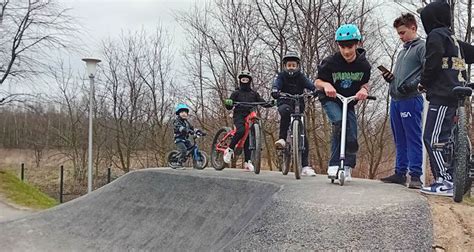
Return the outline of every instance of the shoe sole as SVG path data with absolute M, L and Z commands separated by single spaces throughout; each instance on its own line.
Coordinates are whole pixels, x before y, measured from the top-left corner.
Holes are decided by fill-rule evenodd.
M 442 194 L 435 192 L 429 192 L 421 190 L 419 191 L 424 194 L 438 196 L 449 197 L 453 197 L 453 194 Z

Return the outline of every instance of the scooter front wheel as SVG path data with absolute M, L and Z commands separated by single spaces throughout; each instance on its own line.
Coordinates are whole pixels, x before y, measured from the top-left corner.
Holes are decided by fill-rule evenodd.
M 344 171 L 339 171 L 338 174 L 338 179 L 340 183 L 340 186 L 343 186 L 345 181 L 345 175 Z

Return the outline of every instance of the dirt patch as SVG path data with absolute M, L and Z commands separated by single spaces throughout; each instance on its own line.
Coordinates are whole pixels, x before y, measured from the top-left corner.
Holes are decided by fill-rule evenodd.
M 435 243 L 432 247 L 438 251 L 471 251 L 474 247 L 474 203 L 454 203 L 451 198 L 435 197 L 428 197 L 432 213 Z

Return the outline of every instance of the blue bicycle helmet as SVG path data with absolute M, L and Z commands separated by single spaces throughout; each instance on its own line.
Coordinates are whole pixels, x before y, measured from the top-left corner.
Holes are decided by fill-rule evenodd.
M 175 111 L 176 115 L 180 115 L 178 114 L 183 110 L 185 110 L 188 114 L 189 112 L 189 108 L 186 104 L 182 103 L 179 103 L 176 107 Z
M 357 26 L 353 24 L 342 24 L 337 30 L 335 34 L 335 41 L 339 42 L 340 41 L 345 41 L 356 40 L 360 41 L 362 40 L 362 36 Z

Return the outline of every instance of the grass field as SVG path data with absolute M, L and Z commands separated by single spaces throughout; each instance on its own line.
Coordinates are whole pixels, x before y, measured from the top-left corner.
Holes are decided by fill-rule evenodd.
M 58 202 L 40 191 L 34 187 L 30 185 L 19 180 L 15 175 L 10 172 L 6 171 L 0 171 L 0 194 L 4 196 L 7 200 L 17 205 L 29 208 L 36 209 L 46 209 L 54 206 L 58 204 Z

